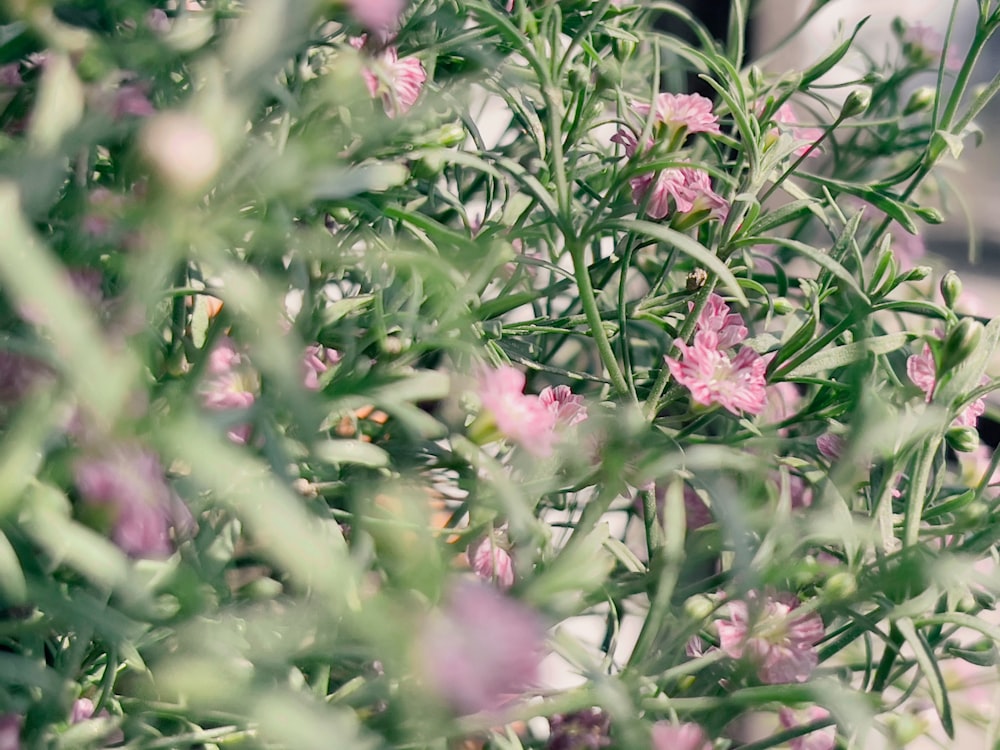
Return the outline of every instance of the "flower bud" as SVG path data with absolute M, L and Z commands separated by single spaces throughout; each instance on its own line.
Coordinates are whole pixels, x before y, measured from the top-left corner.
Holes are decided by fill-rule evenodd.
M 824 592 L 830 599 L 837 600 L 843 600 L 850 599 L 857 591 L 857 583 L 854 575 L 847 572 L 838 572 L 831 576 L 827 581 Z
M 942 278 L 939 286 L 942 298 L 949 309 L 954 310 L 957 303 L 962 293 L 963 287 L 962 283 L 957 273 L 953 270 L 949 270 Z
M 144 127 L 139 140 L 141 154 L 162 183 L 175 192 L 189 195 L 204 191 L 220 169 L 222 158 L 220 146 L 214 135 L 200 118 L 191 114 L 172 112 L 152 117 Z
M 949 333 L 941 347 L 939 372 L 946 373 L 967 359 L 977 348 L 982 338 L 984 327 L 980 322 L 973 318 L 963 318 Z
M 751 89 L 757 91 L 763 87 L 764 79 L 763 73 L 759 66 L 753 65 L 749 68 L 748 79 Z
M 792 313 L 795 309 L 791 302 L 782 296 L 777 298 L 773 299 L 773 307 L 775 314 L 784 315 Z
M 935 98 L 935 90 L 931 87 L 924 86 L 919 88 L 913 92 L 903 110 L 903 115 L 909 115 L 932 108 Z
M 894 746 L 903 747 L 925 734 L 928 728 L 928 722 L 921 717 L 907 712 L 899 712 L 889 717 L 886 723 L 890 731 Z
M 612 49 L 616 60 L 623 63 L 631 59 L 634 55 L 637 47 L 636 41 L 616 37 L 612 39 Z
M 921 265 L 913 268 L 902 277 L 901 281 L 921 281 L 927 278 L 932 273 L 932 269 L 928 266 Z
M 684 602 L 684 611 L 692 620 L 699 621 L 703 621 L 710 617 L 715 608 L 715 604 L 707 596 L 698 594 L 689 598 Z
M 945 219 L 944 215 L 939 210 L 932 207 L 919 207 L 914 209 L 914 212 L 926 223 L 934 225 L 939 225 L 943 223 Z
M 975 428 L 966 426 L 951 427 L 946 434 L 946 440 L 949 446 L 957 452 L 968 453 L 976 450 L 979 444 L 979 436 L 978 432 Z
M 989 515 L 989 509 L 983 501 L 976 501 L 960 509 L 957 514 L 958 518 L 962 525 L 968 528 L 974 528 L 980 526 Z
M 840 118 L 845 119 L 863 114 L 869 108 L 871 101 L 871 91 L 866 88 L 859 88 L 851 91 L 846 98 L 840 113 Z

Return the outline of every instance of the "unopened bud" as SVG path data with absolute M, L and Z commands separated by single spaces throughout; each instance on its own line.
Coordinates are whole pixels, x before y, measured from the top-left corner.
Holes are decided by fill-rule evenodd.
M 756 91 L 763 87 L 764 77 L 760 68 L 756 65 L 751 65 L 748 75 L 748 81 L 752 90 Z
M 979 436 L 978 432 L 975 428 L 967 426 L 951 427 L 946 434 L 946 440 L 949 446 L 957 452 L 967 453 L 972 452 L 978 448 L 979 444 Z
M 954 270 L 949 270 L 942 278 L 939 286 L 941 295 L 946 305 L 949 309 L 954 310 L 963 290 L 963 286 L 961 280 L 958 275 Z
M 214 135 L 199 117 L 191 114 L 173 112 L 156 116 L 147 122 L 140 136 L 140 147 L 143 157 L 153 170 L 155 175 L 165 186 L 178 193 L 191 195 L 205 190 L 220 168 L 222 159 L 221 150 Z
M 936 94 L 933 88 L 924 86 L 919 88 L 913 92 L 903 110 L 903 115 L 908 115 L 929 109 L 933 106 Z
M 857 591 L 857 583 L 854 575 L 846 572 L 838 572 L 831 576 L 828 580 L 824 589 L 825 594 L 834 600 L 841 600 L 850 599 Z
M 795 309 L 791 302 L 786 298 L 782 297 L 778 297 L 773 300 L 773 308 L 775 313 L 781 315 L 790 314 Z
M 710 617 L 715 608 L 715 604 L 707 597 L 703 595 L 696 595 L 687 599 L 684 603 L 684 611 L 692 620 L 699 621 L 703 621 Z
M 916 266 L 906 273 L 900 281 L 922 281 L 932 274 L 932 269 L 928 266 Z
M 612 39 L 612 48 L 616 60 L 623 63 L 629 60 L 634 56 L 637 46 L 635 41 L 616 37 Z
M 983 324 L 973 318 L 963 318 L 958 323 L 949 333 L 941 347 L 940 360 L 940 372 L 946 373 L 967 359 L 977 348 L 982 338 L 984 329 Z
M 867 111 L 871 102 L 871 91 L 866 88 L 859 88 L 851 91 L 846 98 L 840 113 L 840 118 L 845 119 L 860 115 Z
M 939 225 L 943 223 L 945 219 L 944 215 L 939 210 L 932 207 L 919 207 L 914 209 L 915 212 L 925 223 L 933 225 Z

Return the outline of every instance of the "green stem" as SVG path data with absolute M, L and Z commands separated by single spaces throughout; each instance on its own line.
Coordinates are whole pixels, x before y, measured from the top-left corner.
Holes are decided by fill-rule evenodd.
M 918 544 L 923 509 L 932 466 L 942 438 L 938 435 L 930 440 L 923 448 L 918 461 L 915 473 L 910 484 L 905 515 L 903 537 L 903 548 L 910 547 Z

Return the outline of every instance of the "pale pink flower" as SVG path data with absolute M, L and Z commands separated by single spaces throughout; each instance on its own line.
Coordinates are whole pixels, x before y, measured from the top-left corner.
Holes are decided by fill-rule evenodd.
M 699 331 L 695 336 L 692 345 L 688 346 L 679 338 L 675 342 L 681 353 L 681 359 L 665 358 L 671 373 L 676 381 L 687 388 L 696 402 L 707 406 L 717 403 L 736 415 L 746 412 L 756 415 L 762 411 L 766 402 L 765 386 L 766 359 L 747 347 L 743 347 L 734 358 L 718 349 L 718 336 L 713 331 Z
M 20 63 L 14 62 L 0 66 L 0 88 L 6 88 L 13 89 L 23 87 L 23 81 L 20 74 Z
M 712 745 L 708 740 L 703 730 L 697 723 L 685 723 L 677 725 L 664 721 L 659 721 L 652 726 L 652 750 L 711 750 Z
M 20 750 L 21 746 L 20 739 L 21 728 L 24 720 L 22 716 L 14 714 L 7 714 L 0 717 L 0 750 Z
M 792 152 L 798 157 L 808 154 L 811 159 L 820 156 L 820 148 L 812 146 L 824 135 L 823 129 L 811 127 L 800 127 L 798 119 L 791 105 L 786 102 L 780 106 L 774 114 L 772 119 L 776 124 L 781 125 L 789 132 L 794 140 L 803 143 Z
M 29 355 L 16 351 L 0 349 L 0 404 L 17 402 L 29 394 L 33 389 L 53 380 L 54 375 L 51 369 L 42 361 Z
M 351 12 L 360 24 L 372 31 L 380 32 L 391 31 L 398 26 L 400 18 L 409 0 L 346 0 Z
M 248 410 L 256 401 L 257 377 L 246 364 L 243 356 L 231 338 L 224 336 L 217 341 L 207 356 L 207 376 L 202 383 L 199 390 L 202 405 L 208 410 L 220 412 L 240 412 Z M 227 427 L 227 435 L 232 442 L 241 445 L 246 444 L 252 431 L 252 424 L 241 422 Z
M 685 512 L 685 523 L 687 531 L 693 531 L 712 523 L 715 519 L 709 507 L 697 492 L 686 483 L 683 488 L 683 497 Z M 651 482 L 650 490 L 655 492 L 656 509 L 658 514 L 662 517 L 664 511 L 666 495 L 666 485 Z M 633 504 L 636 512 L 640 513 L 644 510 L 641 496 L 637 496 Z
M 796 414 L 801 400 L 801 395 L 794 384 L 786 381 L 782 381 L 768 385 L 765 391 L 766 400 L 764 408 L 760 414 L 760 422 L 766 424 L 771 424 L 783 422 Z M 787 428 L 780 428 L 778 433 L 782 435 L 787 434 Z
M 453 587 L 442 610 L 431 615 L 425 623 L 418 637 L 417 650 L 418 670 L 429 688 L 460 716 L 481 712 L 499 713 L 503 707 L 536 684 L 539 677 L 539 666 L 545 654 L 545 625 L 538 614 L 523 604 L 482 583 L 462 580 Z
M 124 83 L 115 92 L 111 107 L 111 115 L 116 121 L 129 117 L 147 117 L 155 114 L 156 110 L 148 98 L 146 85 L 141 83 Z
M 313 344 L 306 347 L 301 364 L 304 386 L 310 390 L 320 390 L 320 377 L 341 359 L 337 351 L 318 344 Z
M 158 8 L 154 8 L 147 13 L 145 19 L 145 23 L 148 29 L 156 34 L 165 34 L 169 32 L 171 28 L 171 23 L 169 18 L 164 10 Z
M 397 48 L 388 46 L 379 52 L 370 56 L 362 74 L 370 95 L 374 98 L 381 97 L 385 111 L 389 117 L 395 117 L 408 111 L 418 99 L 427 78 L 426 71 L 421 61 L 414 57 L 399 58 Z M 365 48 L 366 36 L 350 39 L 351 45 L 358 49 Z
M 711 218 L 723 221 L 727 218 L 729 210 L 729 203 L 723 198 L 712 190 L 710 178 L 706 171 L 688 167 L 684 167 L 680 170 L 683 176 L 687 202 L 691 203 L 690 207 L 684 208 L 679 201 L 677 205 L 679 211 L 686 213 L 702 211 L 708 211 Z
M 537 456 L 545 457 L 551 454 L 557 415 L 538 396 L 526 395 L 523 391 L 526 380 L 524 374 L 509 365 L 496 370 L 485 370 L 480 374 L 478 393 L 484 409 L 490 413 L 500 433 Z
M 684 128 L 688 134 L 703 132 L 713 134 L 721 134 L 717 116 L 712 112 L 713 106 L 711 100 L 699 94 L 682 94 L 660 93 L 655 102 L 655 122 L 665 125 L 670 135 Z M 635 103 L 634 110 L 643 118 L 647 117 L 650 111 L 650 105 L 645 103 Z
M 907 374 L 911 381 L 924 392 L 926 402 L 931 402 L 936 386 L 936 365 L 932 351 L 927 343 L 925 344 L 920 355 L 911 355 L 906 362 Z M 985 412 L 985 402 L 983 398 L 978 398 L 966 407 L 953 421 L 953 425 L 960 426 L 976 427 L 979 417 Z
M 91 506 L 107 508 L 111 519 L 113 541 L 124 551 L 133 557 L 148 558 L 166 557 L 173 553 L 171 530 L 176 526 L 188 526 L 193 522 L 188 511 L 173 493 L 166 481 L 163 468 L 155 454 L 137 445 L 119 445 L 106 450 L 101 455 L 82 458 L 74 464 L 74 481 L 84 502 Z
M 934 64 L 940 59 L 945 38 L 933 28 L 918 22 L 907 26 L 904 32 L 902 41 L 905 50 L 912 59 L 921 64 Z M 955 52 L 954 46 L 950 44 L 945 61 L 945 68 L 954 71 L 960 69 L 963 63 L 963 58 Z
M 816 444 L 819 451 L 823 456 L 832 461 L 837 461 L 841 456 L 845 446 L 845 442 L 842 436 L 829 432 L 819 436 L 816 440 Z
M 814 612 L 796 614 L 800 601 L 790 593 L 766 593 L 762 598 L 755 592 L 749 592 L 746 601 L 731 601 L 728 605 L 730 620 L 716 623 L 721 650 L 731 657 L 738 659 L 747 656 L 755 666 L 760 680 L 768 685 L 807 681 L 818 662 L 815 646 L 824 636 L 824 626 L 821 618 Z
M 502 590 L 507 590 L 513 586 L 515 578 L 512 558 L 502 541 L 499 534 L 495 532 L 470 545 L 466 552 L 471 568 L 481 579 L 493 583 Z
M 718 348 L 722 350 L 731 348 L 742 342 L 748 334 L 742 315 L 730 312 L 730 307 L 720 295 L 712 293 L 709 297 L 696 323 L 696 331 L 710 331 L 716 334 L 718 341 Z M 693 309 L 694 303 L 689 301 L 689 310 Z
M 71 710 L 70 721 L 71 724 L 77 724 L 94 718 L 94 712 L 95 706 L 92 700 L 85 698 L 79 698 L 74 703 Z M 106 746 L 116 744 L 124 741 L 124 733 L 119 729 L 114 729 L 109 732 L 102 738 Z M 102 711 L 98 714 L 98 718 L 109 718 L 110 714 L 106 709 L 102 709 Z
M 554 388 L 550 386 L 543 389 L 539 394 L 539 399 L 555 416 L 556 424 L 568 427 L 579 424 L 588 418 L 588 411 L 582 396 L 573 394 L 569 387 L 565 385 L 559 385 Z
M 789 741 L 789 747 L 793 750 L 831 750 L 835 747 L 836 735 L 836 728 L 832 726 L 817 730 Z M 791 729 L 806 723 L 810 723 L 827 719 L 830 715 L 828 711 L 818 706 L 812 706 L 807 710 L 804 722 L 792 709 L 784 707 L 779 710 L 779 719 L 784 728 Z

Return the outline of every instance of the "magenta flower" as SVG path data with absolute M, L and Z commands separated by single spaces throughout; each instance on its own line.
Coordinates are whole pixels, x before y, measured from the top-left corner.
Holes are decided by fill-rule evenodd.
M 685 723 L 677 725 L 664 721 L 654 723 L 652 730 L 652 750 L 711 750 L 712 745 L 708 740 L 703 730 L 697 723 Z
M 685 167 L 680 170 L 684 178 L 685 186 L 685 203 L 677 202 L 677 208 L 681 213 L 694 213 L 706 210 L 711 218 L 723 221 L 727 218 L 729 210 L 729 203 L 723 198 L 712 190 L 711 183 L 708 173 L 703 170 Z
M 141 558 L 168 557 L 173 551 L 171 529 L 185 527 L 193 523 L 189 512 L 172 491 L 166 481 L 163 469 L 158 458 L 150 451 L 137 445 L 122 445 L 106 450 L 102 455 L 83 458 L 74 464 L 74 479 L 82 500 L 91 507 L 106 509 L 111 520 L 113 541 L 130 556 Z
M 740 314 L 730 312 L 730 307 L 720 295 L 713 293 L 709 297 L 696 323 L 696 331 L 711 331 L 717 336 L 719 349 L 729 349 L 740 343 L 746 338 L 748 331 Z M 694 303 L 689 303 L 689 310 L 694 308 Z
M 599 750 L 610 745 L 611 741 L 608 735 L 610 727 L 610 716 L 599 708 L 596 707 L 568 714 L 555 714 L 549 718 L 550 734 L 545 750 Z
M 472 570 L 484 581 L 492 582 L 502 590 L 507 590 L 513 586 L 515 578 L 512 558 L 501 538 L 501 534 L 494 532 L 469 546 L 466 552 Z
M 799 127 L 797 117 L 790 104 L 786 102 L 780 106 L 773 116 L 773 120 L 776 124 L 781 125 L 789 132 L 794 140 L 801 143 L 793 153 L 797 158 L 807 154 L 811 159 L 820 156 L 820 149 L 812 146 L 825 135 L 823 129 L 811 127 Z
M 579 424 L 588 418 L 588 411 L 582 396 L 573 394 L 569 387 L 565 385 L 559 385 L 554 388 L 550 386 L 543 389 L 539 394 L 539 400 L 554 414 L 557 425 L 569 427 Z
M 789 747 L 793 750 L 832 750 L 835 746 L 836 731 L 834 727 L 827 727 L 793 739 L 789 741 Z M 781 708 L 779 712 L 779 719 L 784 728 L 791 729 L 806 723 L 823 720 L 829 718 L 829 712 L 818 706 L 811 706 L 808 710 L 804 721 L 800 721 L 795 711 L 785 707 Z
M 7 714 L 0 717 L 0 750 L 20 750 L 21 746 L 20 739 L 21 728 L 24 720 L 22 716 L 14 714 Z
M 395 117 L 408 111 L 418 99 L 427 78 L 426 71 L 421 61 L 413 56 L 399 59 L 397 49 L 391 45 L 368 57 L 368 65 L 361 71 L 371 98 L 381 97 L 386 114 L 390 117 Z M 351 45 L 360 50 L 366 47 L 367 36 L 350 39 Z
M 907 374 L 911 381 L 924 392 L 926 402 L 931 403 L 936 385 L 936 364 L 931 350 L 928 344 L 925 344 L 920 355 L 911 355 L 906 362 Z M 985 412 L 985 403 L 983 398 L 978 398 L 966 407 L 953 421 L 953 425 L 960 426 L 976 427 L 979 417 Z
M 763 410 L 766 400 L 766 389 L 765 373 L 767 361 L 751 349 L 743 347 L 733 359 L 718 348 L 718 337 L 713 331 L 701 331 L 695 334 L 694 342 L 689 347 L 679 338 L 675 342 L 681 353 L 681 359 L 666 357 L 666 362 L 674 379 L 689 390 L 693 399 L 698 403 L 706 406 L 719 404 L 734 414 L 739 415 L 744 412 L 758 414 Z
M 337 351 L 318 344 L 306 346 L 302 361 L 303 383 L 307 389 L 317 391 L 320 387 L 320 377 L 332 366 L 338 363 L 341 357 Z
M 839 460 L 843 452 L 845 446 L 845 442 L 842 436 L 829 432 L 819 436 L 816 440 L 816 444 L 820 454 L 831 461 L 835 461 Z
M 485 370 L 480 375 L 478 393 L 484 409 L 491 415 L 498 431 L 505 437 L 517 443 L 534 455 L 545 458 L 551 454 L 555 435 L 554 430 L 558 414 L 537 396 L 523 394 L 523 390 L 526 380 L 524 374 L 512 367 L 506 366 L 496 370 Z
M 346 0 L 352 14 L 359 23 L 371 31 L 382 32 L 391 31 L 398 26 L 400 18 L 409 0 Z
M 209 353 L 206 370 L 208 375 L 202 383 L 199 392 L 202 405 L 208 410 L 220 412 L 238 412 L 248 410 L 256 401 L 257 379 L 231 338 L 225 336 L 218 340 Z M 227 430 L 227 435 L 232 442 L 242 445 L 248 442 L 253 426 L 245 421 L 230 426 Z
M 824 624 L 816 612 L 796 613 L 801 602 L 791 593 L 766 593 L 762 598 L 755 592 L 749 592 L 746 601 L 732 601 L 728 604 L 730 621 L 717 621 L 720 649 L 733 658 L 739 659 L 746 655 L 754 664 L 761 681 L 770 685 L 807 681 L 818 662 L 815 646 L 824 635 Z
M 418 638 L 419 671 L 428 687 L 457 714 L 464 715 L 482 712 L 499 713 L 503 707 L 537 683 L 540 663 L 545 653 L 545 626 L 536 612 L 486 585 L 462 580 L 452 588 L 444 609 L 429 616 Z
M 655 102 L 655 122 L 665 125 L 670 138 L 675 133 L 683 129 L 689 134 L 701 132 L 716 134 L 721 133 L 718 123 L 718 117 L 712 112 L 713 106 L 712 101 L 699 94 L 682 94 L 660 93 Z M 634 110 L 643 118 L 647 117 L 650 111 L 650 105 L 643 103 L 635 103 Z

